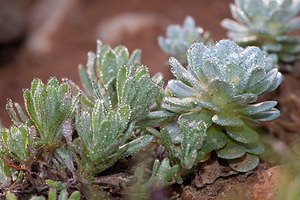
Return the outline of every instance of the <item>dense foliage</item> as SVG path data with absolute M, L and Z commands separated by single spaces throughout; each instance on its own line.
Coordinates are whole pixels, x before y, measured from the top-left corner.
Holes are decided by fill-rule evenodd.
M 235 4 L 231 4 L 230 8 L 233 16 L 236 21 L 229 19 L 222 20 L 222 26 L 229 30 L 228 35 L 229 37 L 243 46 L 256 45 L 269 52 L 277 53 L 280 60 L 287 62 L 291 62 L 295 60 L 300 52 L 300 39 L 299 37 L 287 35 L 287 33 L 300 29 L 300 17 L 295 17 L 300 9 L 300 0 L 235 0 Z
M 113 185 L 130 192 L 130 199 L 149 199 L 149 194 L 153 188 L 163 188 L 175 183 L 181 184 L 185 176 L 197 168 L 199 163 L 210 159 L 210 155 L 215 152 L 219 159 L 225 159 L 233 170 L 240 172 L 252 171 L 259 164 L 259 156 L 265 150 L 255 126 L 262 121 L 269 121 L 278 117 L 281 113 L 275 108 L 277 101 L 256 102 L 259 96 L 274 91 L 281 83 L 284 77 L 278 70 L 278 58 L 276 54 L 269 54 L 258 47 L 241 47 L 231 40 L 222 40 L 214 44 L 206 44 L 209 35 L 196 25 L 192 17 L 186 17 L 183 27 L 172 25 L 167 28 L 167 38 L 159 37 L 159 44 L 164 51 L 172 56 L 169 61 L 176 79 L 170 80 L 164 89 L 163 75 L 159 73 L 151 77 L 147 67 L 141 64 L 141 50 L 134 50 L 130 56 L 127 48 L 123 46 L 112 48 L 97 41 L 97 53 L 89 52 L 87 66 L 79 65 L 79 73 L 83 90 L 70 80 L 64 79 L 61 84 L 56 78 L 51 78 L 46 85 L 40 79 L 33 79 L 30 89 L 24 90 L 24 101 L 26 112 L 22 110 L 20 105 L 8 100 L 7 109 L 13 123 L 10 128 L 0 127 L 0 189 L 7 194 L 7 199 L 17 199 L 10 191 L 11 186 L 25 183 L 34 188 L 38 195 L 47 189 L 49 200 L 56 199 L 57 191 L 60 192 L 58 199 L 79 199 L 80 192 L 86 199 L 109 199 L 109 192 L 101 184 L 107 184 L 107 176 L 114 177 Z M 234 17 L 240 22 L 226 20 L 221 24 L 230 30 L 229 36 L 241 44 L 258 44 L 266 51 L 278 53 L 279 58 L 285 61 L 292 61 L 300 50 L 298 38 L 282 35 L 297 28 L 300 24 L 298 18 L 290 21 L 300 8 L 300 2 L 291 0 L 275 1 L 261 1 L 238 0 L 231 6 Z M 152 171 L 149 166 L 136 164 L 139 154 L 150 150 L 153 157 L 151 161 Z M 125 168 L 118 168 L 120 163 L 126 163 L 127 176 L 119 172 Z M 146 162 L 148 158 L 142 158 L 141 163 Z M 44 199 L 44 197 L 34 197 L 31 199 Z M 158 149 L 163 151 L 157 154 Z

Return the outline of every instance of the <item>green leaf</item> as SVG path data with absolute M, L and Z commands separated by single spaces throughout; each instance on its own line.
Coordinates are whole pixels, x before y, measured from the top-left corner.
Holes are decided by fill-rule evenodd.
M 227 30 L 235 32 L 236 28 L 237 29 L 241 32 L 245 33 L 249 31 L 249 27 L 248 29 L 247 26 L 244 25 L 232 20 L 228 19 L 225 19 L 222 21 L 221 22 L 222 27 L 226 28 Z
M 172 154 L 173 152 L 173 142 L 171 136 L 172 135 L 176 135 L 173 133 L 171 133 L 175 131 L 176 130 L 172 130 L 171 131 L 169 126 L 167 130 L 167 128 L 162 129 L 161 132 L 160 137 L 163 143 L 168 149 L 168 151 Z M 179 130 L 177 129 L 178 131 L 178 132 L 176 131 L 177 134 L 176 133 L 177 137 L 179 135 Z M 172 159 L 172 155 L 169 157 Z M 178 140 L 182 141 L 179 139 L 178 139 Z M 177 143 L 176 141 L 175 145 Z M 179 127 L 175 127 L 177 128 Z M 169 133 L 169 129 L 170 131 Z
M 112 52 L 114 51 L 110 51 L 106 53 L 103 58 L 102 75 L 104 85 L 106 85 L 114 79 L 117 74 L 119 67 L 117 61 L 116 55 Z
M 240 158 L 234 159 L 232 159 L 228 160 L 229 166 L 233 169 L 239 172 L 247 172 L 252 170 L 257 167 L 257 166 L 259 162 L 259 157 L 254 155 L 252 155 L 247 153 L 247 154 Z
M 149 135 L 144 135 L 146 136 L 141 136 L 141 137 L 134 140 L 130 142 L 129 141 L 128 147 L 126 151 L 123 155 L 124 156 L 128 156 L 133 154 L 141 150 L 146 148 L 149 144 L 153 142 L 154 138 L 153 136 Z
M 246 154 L 247 150 L 245 147 L 239 144 L 238 143 L 231 140 L 228 140 L 225 146 L 221 149 L 217 150 L 217 153 L 218 157 L 225 159 L 232 159 L 239 158 Z
M 209 111 L 205 110 L 201 110 L 196 112 L 191 112 L 180 115 L 179 119 L 178 117 L 178 122 L 180 123 L 185 120 L 192 121 L 202 121 L 207 125 L 205 126 L 210 127 L 212 123 L 212 115 Z
M 176 182 L 174 181 L 172 181 L 172 179 L 178 171 L 179 167 L 176 165 L 172 167 L 170 166 L 168 157 L 167 159 L 166 157 L 161 163 L 157 160 L 156 159 L 153 165 L 152 174 L 148 183 L 150 183 L 152 187 L 157 187 L 164 188 Z
M 240 94 L 233 97 L 229 102 L 230 103 L 241 104 L 245 104 L 252 103 L 256 102 L 257 98 L 258 98 L 256 94 L 248 93 L 244 93 L 246 94 Z
M 114 50 L 114 51 L 117 56 L 118 65 L 120 65 L 118 66 L 126 64 L 128 63 L 129 55 L 128 49 L 124 46 L 117 46 Z
M 297 17 L 295 18 L 289 23 L 287 29 L 286 27 L 287 31 L 293 31 L 299 29 L 300 29 L 300 17 Z
M 247 147 L 247 152 L 251 154 L 258 155 L 262 154 L 264 151 L 264 145 L 260 143 L 256 142 L 255 143 L 247 144 L 245 144 L 246 149 Z
M 278 71 L 277 69 L 272 69 L 265 75 L 264 79 L 259 82 L 255 85 L 249 88 L 248 91 L 255 94 L 259 95 L 266 91 L 267 89 L 271 87 L 277 75 Z
M 61 132 L 62 126 L 67 119 L 70 118 L 74 110 L 74 108 L 79 100 L 79 96 L 77 94 L 74 98 L 72 95 L 69 86 L 65 83 L 59 84 L 56 78 L 50 78 L 46 86 L 39 80 L 32 82 L 32 86 L 31 90 L 27 90 L 24 92 L 24 96 L 26 103 L 26 109 L 29 115 L 33 122 L 37 132 L 41 136 L 42 142 L 49 146 L 50 146 L 61 136 Z
M 17 199 L 13 193 L 9 192 L 6 194 L 6 200 L 17 200 Z
M 43 197 L 31 197 L 31 199 L 29 200 L 45 200 L 45 198 Z
M 49 180 L 45 180 L 46 184 L 54 188 L 58 191 L 62 190 L 64 187 L 62 183 L 58 181 Z
M 243 126 L 244 124 L 242 120 L 233 113 L 227 112 L 219 112 L 212 117 L 212 121 L 217 124 L 221 126 Z
M 201 41 L 205 42 L 208 40 L 209 34 L 208 32 L 203 33 L 203 29 L 201 27 L 197 27 L 195 26 L 195 22 L 193 18 L 189 16 L 187 16 L 184 21 L 184 22 L 183 26 L 175 25 L 171 25 L 167 27 L 166 38 L 160 37 L 158 37 L 158 41 L 159 45 L 163 51 L 179 60 L 180 63 L 185 64 L 186 64 L 187 60 L 186 56 L 188 48 L 191 46 L 194 41 Z
M 207 80 L 203 72 L 202 68 L 204 67 L 203 60 L 203 53 L 206 49 L 205 45 L 202 43 L 196 43 L 192 44 L 188 51 L 188 54 L 189 68 L 194 71 L 194 72 L 198 78 L 199 79 L 205 83 L 207 82 Z
M 212 126 L 208 128 L 207 133 L 207 138 L 206 136 L 202 149 L 200 150 L 207 153 L 213 150 L 217 150 L 223 148 L 227 142 L 227 137 L 219 127 L 215 126 Z
M 48 200 L 56 200 L 57 196 L 56 198 L 56 190 L 54 189 L 49 189 L 48 196 Z
M 94 96 L 95 94 L 96 99 L 104 100 L 103 103 L 104 106 L 107 112 L 108 111 L 112 108 L 111 102 L 109 98 L 106 94 L 103 93 L 104 88 L 102 87 L 98 81 L 94 81 L 96 82 L 93 82 Z M 98 101 L 94 101 L 95 104 Z
M 183 140 L 183 132 L 182 134 L 179 130 L 179 127 L 177 123 L 172 123 L 168 124 L 165 128 L 167 130 L 168 134 L 170 137 L 172 142 L 169 144 L 173 143 L 174 144 L 181 144 Z
M 15 106 L 18 112 L 18 113 L 20 116 L 23 122 L 27 122 L 29 120 L 25 113 L 23 111 L 21 107 L 18 103 L 14 103 Z
M 163 87 L 164 85 L 164 78 L 162 73 L 159 72 L 157 73 L 151 78 L 155 84 L 156 83 L 159 87 Z
M 168 104 L 172 106 L 179 107 L 180 107 L 184 109 L 192 109 L 197 105 L 194 103 L 194 99 L 190 98 L 183 98 L 181 99 L 173 97 L 166 97 L 165 99 L 164 97 L 163 104 Z
M 138 50 L 134 50 L 131 55 L 131 56 L 127 64 L 128 66 L 133 65 L 135 66 L 140 64 L 141 56 L 141 50 L 137 49 Z
M 174 116 L 174 113 L 171 113 L 167 111 L 152 111 L 154 112 L 150 112 L 148 115 L 148 118 L 152 119 L 157 118 L 161 118 L 170 117 Z
M 136 89 L 136 82 L 134 78 L 132 77 L 130 77 L 125 81 L 124 86 L 122 92 L 119 97 L 120 99 L 120 104 L 131 104 L 135 97 L 137 92 Z
M 219 109 L 215 104 L 207 102 L 208 101 L 204 101 L 200 99 L 194 99 L 195 102 L 198 106 L 203 107 L 209 110 L 212 110 L 218 112 L 219 110 Z
M 231 12 L 234 18 L 240 22 L 246 24 L 247 26 L 251 26 L 251 22 L 250 21 L 243 11 L 238 7 L 233 4 L 230 4 L 230 6 Z
M 188 86 L 184 84 L 180 81 L 176 80 L 170 80 L 168 83 L 168 87 L 172 92 L 173 94 L 180 98 L 192 97 L 196 97 L 200 95 L 199 94 L 198 91 L 193 88 Z
M 243 114 L 248 115 L 252 115 L 269 110 L 276 106 L 277 104 L 277 102 L 275 101 L 267 101 L 265 102 L 244 106 L 241 107 L 237 109 L 237 111 Z
M 0 185 L 5 186 L 9 186 L 11 182 L 11 176 L 10 178 L 11 172 L 7 173 L 6 171 L 8 170 L 11 171 L 11 169 L 7 167 L 4 163 L 2 159 L 0 161 Z
M 253 143 L 258 141 L 258 136 L 257 132 L 256 132 L 247 126 L 245 125 L 241 127 L 226 127 L 226 131 L 227 133 L 232 139 L 242 143 Z
M 273 91 L 279 87 L 279 86 L 282 82 L 284 77 L 283 76 L 281 73 L 278 73 L 276 76 L 276 77 L 272 85 L 266 90 L 261 94 L 265 94 Z
M 209 97 L 210 95 L 212 99 L 212 103 L 218 105 L 226 104 L 235 94 L 236 92 L 234 87 L 232 84 L 216 79 L 209 83 L 208 89 Z
M 120 105 L 121 102 L 122 94 L 125 82 L 126 82 L 126 77 L 127 79 L 126 74 L 127 70 L 126 66 L 122 65 L 124 66 L 121 66 L 118 72 L 117 79 L 117 87 L 118 101 Z
M 78 191 L 74 191 L 70 196 L 68 199 L 69 200 L 79 200 L 80 198 L 80 192 Z
M 65 189 L 61 191 L 58 197 L 58 200 L 67 200 L 68 196 L 68 193 L 66 189 Z
M 184 168 L 189 169 L 193 167 L 196 163 L 195 162 L 197 159 L 198 153 L 197 155 L 198 150 L 200 150 L 202 146 L 206 136 L 206 128 L 204 123 L 200 121 L 201 122 L 194 122 L 182 121 L 180 125 L 180 133 L 184 134 L 183 135 L 183 138 L 181 146 L 182 150 L 181 160 L 181 164 Z
M 197 89 L 201 91 L 201 86 L 199 85 L 200 83 L 187 71 L 176 59 L 171 57 L 169 60 L 170 64 L 172 67 L 172 71 L 175 76 L 186 85 L 191 87 L 192 86 L 196 87 Z
M 261 112 L 257 114 L 250 116 L 248 116 L 256 120 L 263 121 L 270 121 L 279 117 L 280 115 L 280 111 L 278 109 L 274 108 L 271 109 L 267 111 Z
M 8 129 L 3 129 L 2 132 L 2 137 L 0 141 L 0 142 L 4 143 L 0 146 L 6 150 L 6 156 L 7 156 L 23 164 L 30 162 L 33 158 L 33 157 L 30 152 L 28 146 L 31 146 L 31 141 L 32 139 L 30 134 L 28 128 L 22 125 L 18 126 L 20 127 L 12 126 L 9 131 Z
M 79 65 L 79 69 L 78 67 L 80 79 L 82 84 L 84 88 L 90 97 L 93 93 L 92 80 L 91 80 L 86 71 L 84 67 L 85 66 Z
M 264 77 L 266 73 L 265 70 L 265 68 L 261 66 L 257 66 L 259 67 L 255 67 L 252 71 L 248 81 L 247 87 L 250 88 L 254 86 L 261 81 Z

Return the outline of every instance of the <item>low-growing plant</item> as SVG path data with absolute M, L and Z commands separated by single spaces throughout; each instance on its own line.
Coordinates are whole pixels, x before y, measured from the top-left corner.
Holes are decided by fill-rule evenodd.
M 64 122 L 74 114 L 76 104 L 78 103 L 79 98 L 80 94 L 76 94 L 76 96 L 72 95 L 69 87 L 67 83 L 59 84 L 56 78 L 51 78 L 45 86 L 40 79 L 33 79 L 31 86 L 31 90 L 25 90 L 24 92 L 25 106 L 30 119 L 26 122 L 28 127 L 29 126 L 33 125 L 36 132 L 39 136 L 40 142 L 48 146 L 54 145 L 61 136 L 62 138 L 62 129 Z
M 282 75 L 278 70 L 278 66 L 274 64 L 273 55 L 267 55 L 256 47 L 248 47 L 244 49 L 240 47 L 233 42 L 228 40 L 223 40 L 212 46 L 206 46 L 202 43 L 194 43 L 188 51 L 188 69 L 186 69 L 174 58 L 170 59 L 172 70 L 177 79 L 168 81 L 168 87 L 173 96 L 166 96 L 163 101 L 162 107 L 169 111 L 180 114 L 178 121 L 203 121 L 207 127 L 207 135 L 202 148 L 208 151 L 216 150 L 217 154 L 220 158 L 227 159 L 231 167 L 238 171 L 248 171 L 256 167 L 258 163 L 258 155 L 263 152 L 263 145 L 258 142 L 258 133 L 251 128 L 251 124 L 261 121 L 269 121 L 278 117 L 280 113 L 275 107 L 278 102 L 270 101 L 254 104 L 257 100 L 258 96 L 272 91 L 278 87 L 282 80 Z
M 48 200 L 79 200 L 80 198 L 80 193 L 77 191 L 73 192 L 68 198 L 68 193 L 65 189 L 60 192 L 58 198 L 55 189 L 50 189 L 48 195 Z M 8 193 L 6 196 L 6 199 L 9 200 L 17 200 L 17 198 L 12 193 Z M 34 196 L 29 199 L 31 200 L 47 200 L 45 199 L 47 198 Z
M 176 58 L 181 64 L 185 64 L 187 63 L 186 54 L 188 49 L 192 43 L 196 41 L 200 42 L 207 42 L 209 38 L 209 34 L 208 32 L 204 32 L 202 28 L 200 27 L 196 27 L 194 19 L 190 16 L 187 16 L 184 21 L 184 23 L 182 27 L 179 25 L 169 25 L 167 28 L 166 34 L 166 38 L 160 36 L 158 39 L 158 42 L 162 50 L 167 53 L 167 54 Z
M 277 67 L 277 55 L 264 53 L 257 47 L 242 48 L 232 41 L 223 40 L 214 45 L 205 45 L 194 40 L 207 41 L 206 33 L 201 37 L 202 29 L 197 28 L 192 18 L 188 17 L 185 21 L 183 28 L 177 25 L 169 26 L 167 33 L 167 39 L 159 38 L 162 49 L 180 59 L 170 58 L 171 69 L 178 80 L 170 80 L 165 90 L 163 76 L 159 73 L 151 77 L 147 67 L 140 63 L 141 52 L 136 49 L 130 56 L 126 47 L 120 46 L 113 49 L 98 41 L 96 53 L 89 52 L 87 66 L 79 65 L 79 72 L 84 90 L 80 89 L 76 84 L 69 80 L 65 80 L 60 84 L 56 78 L 51 78 L 46 85 L 39 78 L 32 81 L 31 88 L 24 91 L 26 115 L 22 110 L 20 105 L 8 99 L 7 110 L 14 124 L 9 129 L 0 127 L 0 189 L 7 194 L 8 199 L 15 198 L 9 185 L 13 184 L 30 183 L 39 196 L 44 190 L 54 187 L 58 191 L 62 189 L 58 199 L 78 199 L 80 192 L 75 192 L 68 198 L 66 189 L 75 187 L 88 199 L 108 199 L 106 191 L 101 185 L 101 175 L 110 176 L 116 163 L 121 160 L 130 163 L 134 159 L 137 152 L 160 145 L 166 149 L 167 154 L 162 153 L 158 160 L 157 153 L 149 178 L 145 179 L 145 170 L 138 166 L 134 173 L 128 170 L 128 177 L 119 182 L 120 188 L 139 188 L 138 193 L 128 196 L 149 200 L 149 192 L 156 188 L 162 189 L 176 182 L 183 183 L 182 177 L 193 171 L 199 163 L 209 159 L 210 153 L 214 150 L 219 158 L 227 159 L 231 168 L 240 172 L 246 172 L 255 168 L 259 161 L 259 156 L 265 148 L 259 141 L 259 136 L 252 126 L 260 121 L 269 121 L 278 117 L 280 113 L 275 107 L 278 102 L 272 101 L 256 103 L 258 96 L 275 90 L 280 84 L 283 78 Z M 56 199 L 56 190 L 50 189 L 48 199 Z M 179 63 L 188 63 L 187 70 Z M 35 197 L 32 199 L 45 199 L 42 197 Z
M 19 126 L 20 127 L 12 126 L 9 131 L 9 129 L 4 129 L 2 132 L 2 139 L 1 137 L 2 148 L 1 150 L 5 155 L 10 157 L 22 164 L 28 164 L 32 161 L 33 157 L 33 154 L 32 156 L 29 148 L 33 146 L 32 141 L 32 137 L 30 133 L 29 128 L 23 125 Z
M 46 85 L 42 83 L 42 81 L 38 79 L 33 79 L 30 90 L 26 89 L 24 93 L 25 106 L 29 117 L 27 117 L 18 104 L 14 104 L 18 111 L 16 113 L 13 103 L 8 99 L 7 108 L 8 112 L 14 124 L 10 129 L 3 128 L 1 134 L 0 141 L 2 154 L 12 159 L 14 159 L 20 163 L 29 165 L 37 152 L 37 148 L 42 146 L 45 148 L 45 152 L 49 151 L 49 152 L 53 151 L 60 146 L 60 140 L 62 137 L 62 128 L 65 121 L 74 115 L 75 107 L 79 100 L 79 94 L 75 95 L 71 94 L 69 86 L 65 83 L 59 84 L 56 78 L 51 78 Z
M 77 115 L 76 122 L 76 129 L 79 135 L 80 142 L 78 141 L 74 143 L 74 149 L 76 149 L 81 158 L 80 169 L 85 174 L 94 176 L 107 169 L 113 165 L 118 160 L 123 157 L 129 156 L 146 147 L 153 141 L 153 137 L 149 135 L 145 135 L 135 139 L 131 138 L 134 126 L 134 123 L 130 123 L 130 118 L 131 110 L 128 105 L 120 106 L 116 111 L 112 110 L 106 110 L 104 104 L 101 100 L 97 100 L 91 115 L 88 111 L 84 111 Z
M 289 36 L 287 33 L 300 29 L 300 18 L 298 17 L 292 18 L 300 11 L 300 1 L 296 0 L 235 0 L 235 4 L 230 4 L 231 11 L 235 21 L 228 19 L 223 20 L 221 24 L 229 31 L 228 36 L 243 46 L 256 45 L 269 52 L 277 53 L 280 60 L 287 62 L 291 62 L 295 60 L 300 52 L 300 38 L 295 36 Z

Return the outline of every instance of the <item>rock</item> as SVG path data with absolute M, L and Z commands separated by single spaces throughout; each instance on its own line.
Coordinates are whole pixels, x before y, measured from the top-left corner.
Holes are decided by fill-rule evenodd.
M 280 179 L 283 175 L 284 167 L 282 166 L 276 166 L 266 170 L 265 170 L 258 182 L 254 185 L 253 190 L 253 200 L 273 200 L 280 183 Z
M 235 171 L 230 168 L 229 166 L 225 165 L 220 165 L 217 159 L 212 159 L 208 161 L 204 163 L 203 162 L 203 166 L 196 175 L 195 180 L 194 178 L 194 183 L 197 188 L 201 188 L 207 185 L 210 185 L 214 183 L 218 178 L 222 177 L 226 177 L 238 174 L 239 173 Z

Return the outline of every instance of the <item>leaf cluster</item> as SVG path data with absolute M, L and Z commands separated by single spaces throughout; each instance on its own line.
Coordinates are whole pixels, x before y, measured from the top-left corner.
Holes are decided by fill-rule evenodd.
M 300 37 L 288 36 L 287 33 L 300 29 L 300 17 L 295 17 L 300 9 L 300 2 L 297 0 L 235 0 L 235 4 L 230 4 L 231 14 L 236 21 L 229 19 L 224 19 L 221 24 L 225 28 L 229 31 L 227 35 L 242 46 L 255 45 L 269 52 L 277 53 L 281 61 L 288 62 L 294 61 L 300 52 Z
M 188 51 L 188 69 L 184 68 L 176 59 L 172 58 L 170 60 L 173 72 L 177 79 L 168 81 L 168 87 L 173 96 L 166 96 L 163 101 L 162 108 L 180 115 L 178 121 L 186 120 L 199 122 L 200 121 L 204 122 L 207 127 L 207 132 L 206 143 L 215 145 L 211 145 L 209 151 L 216 150 L 219 157 L 224 159 L 228 159 L 231 167 L 239 171 L 248 171 L 256 167 L 258 163 L 258 155 L 263 152 L 263 147 L 258 141 L 259 138 L 257 132 L 251 128 L 251 124 L 261 121 L 269 121 L 278 117 L 280 113 L 274 106 L 278 103 L 274 101 L 268 101 L 255 104 L 258 96 L 272 91 L 278 87 L 282 80 L 282 76 L 274 62 L 274 55 L 267 55 L 256 47 L 248 47 L 244 49 L 240 47 L 233 42 L 228 40 L 223 40 L 212 46 L 206 46 L 202 43 L 194 43 Z M 238 165 L 247 162 L 246 166 Z
M 206 41 L 208 37 L 205 33 L 201 38 L 203 30 L 195 25 L 194 19 L 186 17 L 183 27 L 172 25 L 167 29 L 167 38 L 159 37 L 159 43 L 163 50 L 173 56 L 169 61 L 176 79 L 168 81 L 167 87 L 163 89 L 164 83 L 163 76 L 159 73 L 151 77 L 147 67 L 140 63 L 141 55 L 140 50 L 136 50 L 130 55 L 126 47 L 118 46 L 114 49 L 98 40 L 96 53 L 89 52 L 87 66 L 79 65 L 79 72 L 83 90 L 70 80 L 65 80 L 60 84 L 56 78 L 51 78 L 46 85 L 40 79 L 33 79 L 30 89 L 23 90 L 26 112 L 23 112 L 20 105 L 9 100 L 6 107 L 14 124 L 8 129 L 0 127 L 0 148 L 0 187 L 8 187 L 12 182 L 29 181 L 36 191 L 42 191 L 50 186 L 57 189 L 75 187 L 88 199 L 106 198 L 105 192 L 96 185 L 97 179 L 107 172 L 120 160 L 128 161 L 140 151 L 148 148 L 151 144 L 164 146 L 166 153 L 154 162 L 151 174 L 145 179 L 145 170 L 141 167 L 137 168 L 134 175 L 136 183 L 132 186 L 140 189 L 137 195 L 142 198 L 149 198 L 149 192 L 154 188 L 164 188 L 176 182 L 182 183 L 181 177 L 193 171 L 199 163 L 209 159 L 211 152 L 215 152 L 219 158 L 226 159 L 232 169 L 241 172 L 250 171 L 258 165 L 260 155 L 265 149 L 254 126 L 261 121 L 271 121 L 281 114 L 275 107 L 278 102 L 270 101 L 256 103 L 258 96 L 274 91 L 284 79 L 278 69 L 278 57 L 274 54 L 268 54 L 255 47 L 242 48 L 231 40 L 222 40 L 215 44 L 205 45 L 202 41 Z M 33 168 L 41 178 L 44 186 L 38 187 L 31 175 Z M 66 189 L 59 194 L 59 199 L 68 199 Z M 49 199 L 56 199 L 56 192 L 50 188 Z M 235 2 L 248 8 L 251 4 L 241 0 Z M 79 192 L 71 194 L 70 199 L 78 199 Z M 61 179 L 65 182 L 55 182 L 54 179 Z M 9 193 L 7 198 L 14 198 Z M 187 67 L 182 66 L 186 63 Z
M 169 25 L 167 28 L 166 34 L 166 38 L 162 37 L 163 36 L 158 37 L 158 42 L 161 49 L 169 55 L 174 57 L 179 60 L 180 63 L 185 64 L 187 63 L 186 54 L 187 50 L 192 43 L 196 41 L 201 42 L 207 42 L 209 38 L 210 33 L 204 31 L 201 27 L 196 27 L 194 19 L 190 16 L 187 16 L 185 19 L 182 27 L 179 25 Z

